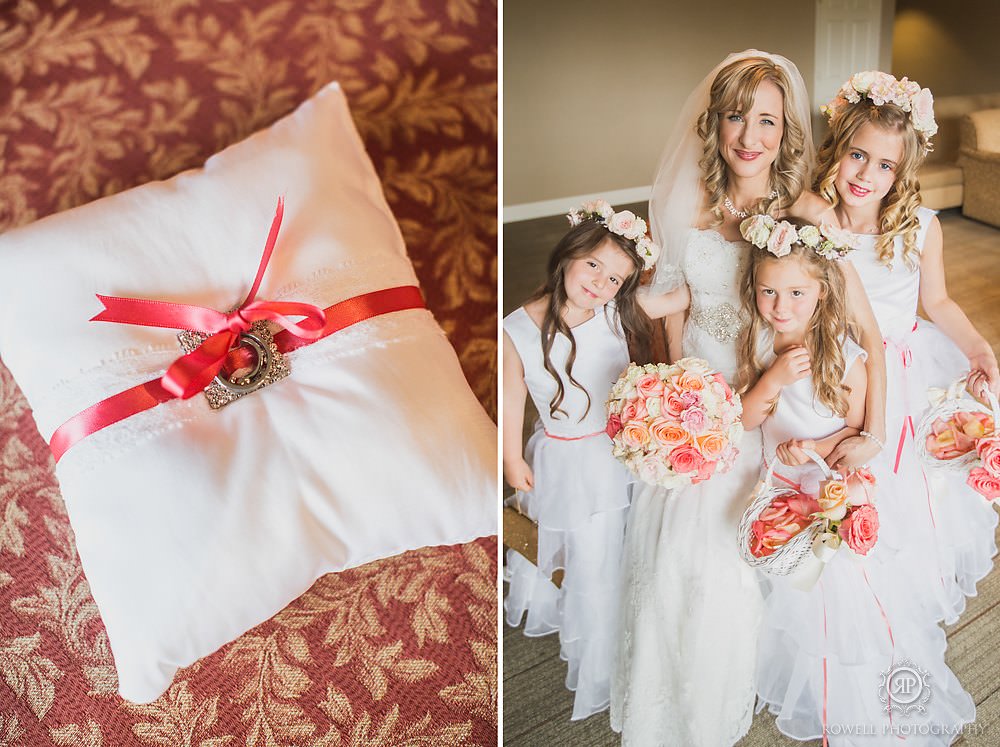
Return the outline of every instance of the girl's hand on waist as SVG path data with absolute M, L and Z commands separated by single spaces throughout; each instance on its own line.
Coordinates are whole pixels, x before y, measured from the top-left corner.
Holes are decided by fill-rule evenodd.
M 523 458 L 519 458 L 510 462 L 505 460 L 503 466 L 504 476 L 509 485 L 517 490 L 524 491 L 529 491 L 533 489 L 533 474 L 531 468 Z

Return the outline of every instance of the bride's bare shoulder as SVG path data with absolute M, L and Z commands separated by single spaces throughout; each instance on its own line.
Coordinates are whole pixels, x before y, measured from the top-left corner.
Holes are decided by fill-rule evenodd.
M 800 218 L 814 224 L 824 223 L 839 226 L 839 223 L 834 212 L 832 205 L 819 195 L 811 191 L 803 191 L 801 195 L 787 212 L 788 215 Z

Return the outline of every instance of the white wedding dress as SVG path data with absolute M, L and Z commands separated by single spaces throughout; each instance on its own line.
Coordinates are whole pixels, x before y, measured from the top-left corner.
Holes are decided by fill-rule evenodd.
M 620 652 L 612 685 L 611 726 L 622 734 L 622 744 L 637 747 L 720 747 L 737 742 L 751 726 L 754 703 L 754 674 L 762 601 L 756 576 L 737 554 L 737 527 L 759 475 L 761 460 L 760 430 L 745 433 L 734 469 L 697 485 L 674 491 L 637 484 L 626 533 Z M 742 325 L 738 285 L 749 258 L 749 244 L 727 241 L 715 230 L 693 230 L 688 237 L 681 268 L 691 293 L 691 307 L 683 338 L 683 355 L 704 358 L 732 383 L 736 368 L 736 338 Z

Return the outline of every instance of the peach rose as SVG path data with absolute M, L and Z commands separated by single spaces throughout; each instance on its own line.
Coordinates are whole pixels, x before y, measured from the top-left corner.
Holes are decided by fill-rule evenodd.
M 725 450 L 727 443 L 727 439 L 721 434 L 714 432 L 710 432 L 697 438 L 696 441 L 699 449 L 706 458 L 712 460 L 718 460 Z
M 669 449 L 686 444 L 690 442 L 690 436 L 676 421 L 666 418 L 658 418 L 649 425 L 650 433 L 653 439 Z
M 704 387 L 706 382 L 703 376 L 693 372 L 685 370 L 676 379 L 676 386 L 681 392 L 694 391 L 701 391 Z
M 664 393 L 664 383 L 657 374 L 648 373 L 639 377 L 635 383 L 637 392 L 642 398 L 659 397 Z
M 976 467 L 970 471 L 967 480 L 967 484 L 990 501 L 1000 498 L 1000 478 L 990 474 L 988 471 L 981 467 Z
M 821 509 L 819 513 L 825 517 L 835 521 L 841 520 L 847 512 L 848 505 L 847 501 L 848 497 L 847 488 L 843 481 L 829 480 L 821 483 L 817 501 Z
M 977 454 L 982 462 L 982 467 L 994 477 L 1000 477 L 1000 435 L 987 438 L 983 438 L 978 441 L 976 447 Z
M 623 428 L 622 433 L 622 437 L 625 444 L 633 448 L 640 449 L 645 448 L 650 442 L 650 434 L 646 426 L 640 423 L 628 423 Z
M 876 543 L 878 537 L 879 521 L 877 509 L 872 504 L 866 504 L 853 509 L 841 523 L 838 532 L 839 536 L 845 541 L 851 550 L 860 555 L 866 555 Z
M 691 445 L 683 445 L 674 449 L 670 452 L 669 459 L 671 465 L 676 472 L 682 474 L 697 471 L 705 461 L 704 457 Z

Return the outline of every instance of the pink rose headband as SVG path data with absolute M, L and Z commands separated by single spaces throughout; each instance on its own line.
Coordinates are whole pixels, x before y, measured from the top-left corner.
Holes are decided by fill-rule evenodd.
M 838 261 L 843 259 L 856 247 L 852 235 L 847 231 L 828 225 L 806 225 L 798 227 L 787 221 L 776 221 L 771 215 L 758 214 L 750 217 L 741 222 L 740 231 L 745 240 L 758 248 L 765 249 L 779 258 L 789 254 L 793 245 L 801 244 L 827 260 Z
M 644 262 L 644 269 L 648 270 L 654 265 L 660 254 L 660 247 L 647 236 L 647 226 L 645 221 L 628 210 L 616 212 L 608 202 L 602 199 L 585 202 L 580 206 L 572 209 L 566 214 L 571 225 L 576 226 L 586 220 L 593 220 L 601 224 L 610 232 L 635 242 L 637 252 Z
M 876 71 L 863 71 L 855 74 L 842 86 L 833 100 L 821 107 L 821 111 L 831 121 L 848 105 L 867 98 L 878 107 L 891 102 L 909 114 L 915 130 L 924 136 L 926 143 L 925 150 L 930 150 L 930 139 L 938 130 L 933 111 L 933 97 L 929 89 L 921 88 L 919 84 L 904 77 L 899 80 L 887 73 Z

